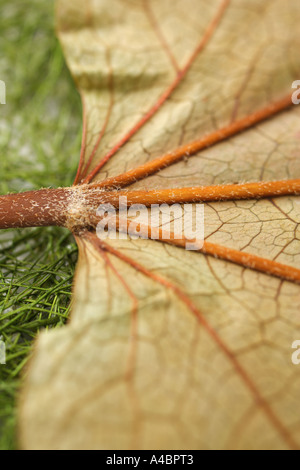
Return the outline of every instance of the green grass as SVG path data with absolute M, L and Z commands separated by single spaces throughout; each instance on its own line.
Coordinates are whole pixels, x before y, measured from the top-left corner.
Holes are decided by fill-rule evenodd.
M 53 1 L 29 0 L 15 1 L 0 0 L 1 13 L 0 20 L 1 41 L 0 78 L 6 82 L 7 92 L 6 105 L 0 105 L 0 194 L 44 187 L 70 186 L 74 177 L 79 157 L 81 134 L 81 107 L 79 98 L 65 65 L 63 56 L 54 32 Z M 33 339 L 41 329 L 58 327 L 64 324 L 68 315 L 72 281 L 77 255 L 75 242 L 66 230 L 55 228 L 18 231 L 5 231 L 0 234 L 0 333 L 5 341 L 7 349 L 7 365 L 0 365 L 0 450 L 17 448 L 16 433 L 16 399 L 24 369 L 29 357 Z

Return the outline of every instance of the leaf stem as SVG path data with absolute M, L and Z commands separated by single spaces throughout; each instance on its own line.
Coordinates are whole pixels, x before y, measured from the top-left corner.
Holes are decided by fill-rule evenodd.
M 279 181 L 221 185 L 202 187 L 179 188 L 143 191 L 138 190 L 134 191 L 106 191 L 98 184 L 74 186 L 69 188 L 47 189 L 0 196 L 0 229 L 48 226 L 64 226 L 72 232 L 96 226 L 99 221 L 96 212 L 100 204 L 110 204 L 119 210 L 120 198 L 127 197 L 127 207 L 137 204 L 149 207 L 153 204 L 164 204 L 208 202 L 247 199 L 257 199 L 292 195 L 296 196 L 300 194 L 300 179 Z
M 64 189 L 42 189 L 38 191 L 33 191 L 16 194 L 12 194 L 4 196 L 0 196 L 0 229 L 33 227 L 48 226 L 64 226 L 66 221 L 66 210 L 68 206 L 68 190 Z

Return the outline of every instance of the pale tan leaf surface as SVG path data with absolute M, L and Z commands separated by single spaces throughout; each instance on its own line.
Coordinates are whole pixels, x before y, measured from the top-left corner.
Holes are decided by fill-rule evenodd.
M 68 326 L 58 331 L 40 334 L 22 395 L 19 415 L 21 444 L 23 448 L 153 449 L 284 449 L 300 447 L 299 370 L 291 361 L 293 341 L 300 338 L 300 286 L 226 262 L 151 240 L 121 240 L 109 242 L 105 251 L 100 251 L 96 236 L 89 234 L 77 238 L 80 253 L 74 289 L 72 318 Z M 59 0 L 58 5 L 59 32 L 69 65 L 85 99 L 87 115 L 86 163 L 107 120 L 103 138 L 94 156 L 91 169 L 101 160 L 153 105 L 176 76 L 176 67 L 186 64 L 220 5 L 220 1 L 114 1 L 99 1 Z M 256 1 L 232 0 L 211 38 L 171 97 L 144 126 L 105 166 L 96 179 L 101 180 L 124 172 L 261 108 L 289 93 L 298 65 L 300 5 L 295 1 Z M 250 130 L 135 184 L 134 188 L 167 188 L 216 183 L 300 178 L 299 151 L 299 109 L 295 107 Z M 205 205 L 205 230 L 207 240 L 296 267 L 300 265 L 300 205 L 298 196 L 271 200 L 222 202 Z
M 60 1 L 58 11 L 60 34 L 67 60 L 78 85 L 84 93 L 88 118 L 88 145 L 86 161 L 90 155 L 108 116 L 109 120 L 104 137 L 93 160 L 92 167 L 127 133 L 156 102 L 176 77 L 176 71 L 160 41 L 157 31 L 161 32 L 180 67 L 186 64 L 201 41 L 207 28 L 219 9 L 221 2 L 217 0 L 210 2 L 190 0 L 184 4 L 180 1 L 160 0 L 116 1 L 113 9 L 109 1 L 89 1 L 84 4 L 79 0 L 72 2 Z M 282 1 L 241 0 L 231 2 L 220 24 L 202 52 L 198 55 L 185 79 L 168 101 L 143 129 L 107 164 L 98 179 L 117 175 L 202 136 L 231 122 L 233 118 L 240 118 L 288 93 L 300 67 L 297 58 L 300 45 L 300 35 L 296 33 L 300 15 L 300 4 L 294 0 Z M 228 182 L 248 180 L 292 177 L 294 171 L 300 172 L 299 159 L 295 159 L 295 154 L 299 155 L 299 110 L 294 109 L 295 116 L 283 117 L 270 127 L 268 123 L 244 136 L 240 136 L 222 146 L 208 151 L 175 168 L 165 170 L 159 177 L 159 184 L 166 188 L 166 181 L 160 179 L 166 174 L 167 184 L 179 186 Z M 149 9 L 156 20 L 156 31 L 149 17 Z M 76 15 L 77 21 L 71 20 Z

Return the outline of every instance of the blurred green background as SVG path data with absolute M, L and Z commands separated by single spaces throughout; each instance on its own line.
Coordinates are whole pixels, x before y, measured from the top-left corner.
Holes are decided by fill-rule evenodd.
M 0 194 L 49 187 L 67 186 L 72 184 L 79 158 L 81 135 L 81 106 L 79 97 L 65 64 L 61 49 L 54 31 L 54 0 L 0 0 L 0 41 L 1 46 L 0 67 L 0 79 L 6 82 L 6 105 L 0 105 Z M 22 375 L 25 371 L 33 339 L 42 328 L 58 327 L 64 323 L 68 315 L 73 274 L 78 253 L 73 238 L 63 229 L 47 228 L 18 231 L 1 231 L 0 236 L 0 333 L 7 346 L 7 365 L 0 365 L 0 450 L 17 449 L 16 414 L 16 398 L 20 385 Z

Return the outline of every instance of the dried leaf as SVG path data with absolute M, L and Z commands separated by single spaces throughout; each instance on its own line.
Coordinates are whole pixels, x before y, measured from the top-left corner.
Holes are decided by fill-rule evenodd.
M 223 260 L 153 240 L 119 240 L 102 243 L 92 231 L 77 235 L 80 255 L 75 279 L 72 318 L 67 328 L 39 335 L 23 392 L 19 411 L 21 443 L 24 448 L 95 449 L 275 449 L 298 448 L 300 441 L 300 423 L 298 415 L 298 368 L 291 362 L 292 344 L 300 335 L 300 286 L 272 273 L 268 267 L 260 273 L 241 259 L 238 264 Z M 294 0 L 216 0 L 209 2 L 197 0 L 128 0 L 102 1 L 58 0 L 58 30 L 67 60 L 84 102 L 84 139 L 76 183 L 99 182 L 102 188 L 123 187 L 131 183 L 130 190 L 154 190 L 300 178 L 299 139 L 300 111 L 297 106 L 290 107 L 291 85 L 297 78 L 298 67 L 300 4 Z M 208 202 L 205 207 L 206 241 L 289 266 L 285 270 L 300 267 L 300 205 L 298 196 L 261 199 Z

